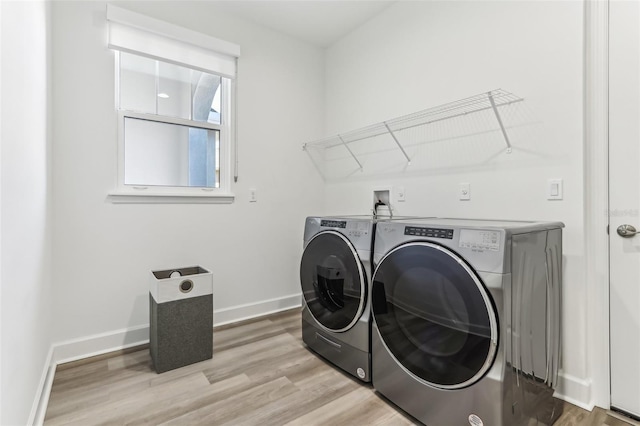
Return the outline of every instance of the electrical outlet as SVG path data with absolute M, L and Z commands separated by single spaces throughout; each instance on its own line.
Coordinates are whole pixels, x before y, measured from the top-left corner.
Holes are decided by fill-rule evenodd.
M 254 188 L 253 188 L 249 190 L 249 202 L 257 202 L 257 190 Z

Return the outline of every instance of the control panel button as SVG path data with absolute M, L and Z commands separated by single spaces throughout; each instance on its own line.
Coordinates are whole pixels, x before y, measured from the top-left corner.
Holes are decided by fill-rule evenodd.
M 404 235 L 417 236 L 433 238 L 453 239 L 454 231 L 450 229 L 428 228 L 423 227 L 419 227 L 407 226 L 405 228 Z
M 329 220 L 321 220 L 320 226 L 324 227 L 339 228 L 343 229 L 346 228 L 347 221 Z

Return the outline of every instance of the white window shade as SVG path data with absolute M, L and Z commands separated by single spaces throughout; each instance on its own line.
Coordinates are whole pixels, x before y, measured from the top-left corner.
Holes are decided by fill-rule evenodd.
M 166 22 L 111 5 L 107 5 L 107 18 L 109 25 L 109 48 L 132 53 L 219 75 L 230 78 L 236 78 L 236 60 L 240 55 L 240 47 L 232 43 L 209 36 Z

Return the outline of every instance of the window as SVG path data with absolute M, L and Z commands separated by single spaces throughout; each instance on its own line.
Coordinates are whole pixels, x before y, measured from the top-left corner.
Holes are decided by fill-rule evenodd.
M 232 104 L 236 59 L 239 55 L 239 48 L 226 42 L 129 11 L 108 5 L 107 12 L 109 23 L 109 47 L 116 50 L 116 103 L 119 133 L 118 188 L 111 194 L 113 201 L 166 201 L 189 202 L 231 202 L 233 197 L 230 191 L 232 149 L 234 145 Z
M 229 79 L 120 51 L 119 56 L 119 77 L 118 98 L 123 140 L 121 144 L 124 155 L 124 185 L 213 188 L 221 188 L 220 160 L 221 140 L 226 148 L 230 131 L 227 117 L 229 110 L 226 104 L 229 97 Z

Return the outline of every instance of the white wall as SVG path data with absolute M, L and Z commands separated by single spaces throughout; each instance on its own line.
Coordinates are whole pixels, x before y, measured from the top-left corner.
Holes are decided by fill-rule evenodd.
M 50 117 L 49 101 L 50 83 L 48 74 L 50 58 L 48 50 L 50 23 L 50 9 L 44 2 L 2 2 L 1 25 L 1 124 L 1 220 L 0 225 L 1 239 L 1 349 L 0 424 L 7 425 L 27 424 L 33 401 L 37 403 L 48 364 L 47 358 L 51 344 L 51 207 L 51 178 L 49 121 Z
M 583 7 L 581 2 L 398 2 L 327 50 L 326 65 L 326 135 L 342 132 L 499 88 L 523 97 L 525 101 L 503 117 L 514 146 L 513 154 L 507 154 L 497 126 L 492 138 L 473 132 L 488 119 L 470 116 L 450 127 L 434 127 L 440 138 L 467 129 L 468 137 L 449 142 L 445 140 L 408 148 L 409 153 L 430 167 L 385 170 L 377 164 L 377 177 L 366 177 L 367 171 L 331 181 L 326 186 L 326 205 L 329 213 L 365 213 L 371 209 L 373 187 L 405 187 L 407 201 L 394 204 L 395 214 L 455 217 L 555 220 L 564 221 L 563 378 L 560 390 L 567 399 L 586 405 L 590 402 L 586 349 L 586 294 L 584 286 L 582 102 L 583 90 Z M 562 178 L 564 182 L 564 201 L 550 201 L 545 198 L 548 178 Z M 471 201 L 458 201 L 458 185 L 461 181 L 471 183 Z M 391 149 L 386 155 L 391 166 L 403 161 L 401 151 Z
M 53 109 L 56 115 L 54 126 L 54 281 L 54 341 L 63 343 L 103 333 L 128 334 L 148 324 L 148 271 L 197 264 L 213 269 L 215 322 L 226 321 L 299 303 L 299 260 L 305 215 L 322 213 L 322 183 L 300 146 L 302 141 L 322 134 L 324 58 L 322 50 L 227 15 L 210 2 L 125 2 L 118 5 L 240 45 L 238 122 L 239 148 L 239 181 L 231 187 L 237 198 L 231 205 L 151 204 L 111 204 L 106 195 L 116 184 L 117 139 L 114 103 L 114 54 L 106 48 L 105 2 L 53 2 Z M 248 203 L 249 188 L 257 188 L 258 203 Z M 106 349 L 89 345 L 84 352 Z M 71 350 L 66 356 L 79 355 Z

